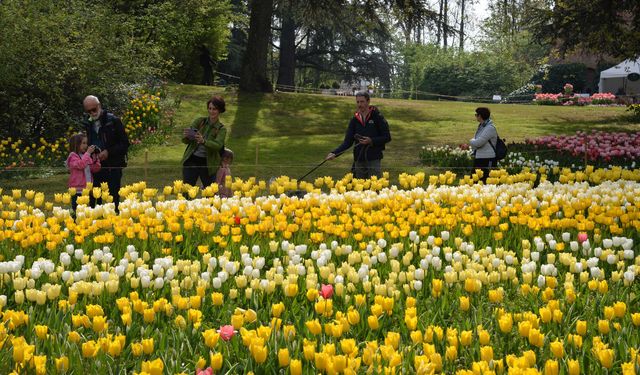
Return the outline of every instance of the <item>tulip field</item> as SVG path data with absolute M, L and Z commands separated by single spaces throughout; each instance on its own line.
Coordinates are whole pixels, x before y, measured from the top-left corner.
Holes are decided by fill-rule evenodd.
M 430 176 L 401 174 L 396 185 L 386 177 L 368 180 L 320 178 L 308 183 L 281 177 L 269 183 L 253 179 L 226 181 L 236 194 L 232 199 L 216 196 L 217 184 L 203 190 L 178 181 L 157 190 L 142 182 L 123 187 L 118 215 L 112 203 L 88 208 L 89 195 L 110 200 L 105 186 L 87 187 L 74 216 L 70 210 L 68 191 L 50 196 L 31 190 L 0 190 L 0 374 L 242 374 L 435 374 L 582 374 L 637 373 L 640 368 L 640 235 L 640 169 L 590 168 L 580 171 L 559 169 L 557 183 L 525 168 L 520 174 L 492 171 L 486 185 L 478 184 L 478 174 L 459 176 L 451 172 Z M 285 194 L 295 189 L 308 192 L 302 199 Z

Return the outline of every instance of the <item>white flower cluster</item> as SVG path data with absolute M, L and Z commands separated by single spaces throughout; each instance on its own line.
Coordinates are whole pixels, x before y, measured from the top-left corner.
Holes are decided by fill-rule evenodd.
M 537 170 L 542 167 L 549 168 L 558 167 L 560 162 L 550 159 L 543 159 L 536 155 L 531 158 L 525 157 L 522 153 L 518 152 L 510 152 L 504 160 L 500 162 L 500 166 L 504 168 L 511 169 L 521 169 L 527 167 L 533 170 Z

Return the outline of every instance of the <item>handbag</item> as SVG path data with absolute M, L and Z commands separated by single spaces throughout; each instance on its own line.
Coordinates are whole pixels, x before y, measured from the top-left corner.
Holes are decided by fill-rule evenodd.
M 503 139 L 498 136 L 495 147 L 489 140 L 488 142 L 493 149 L 495 154 L 495 160 L 498 161 L 503 160 L 506 156 L 508 152 L 508 149 Z

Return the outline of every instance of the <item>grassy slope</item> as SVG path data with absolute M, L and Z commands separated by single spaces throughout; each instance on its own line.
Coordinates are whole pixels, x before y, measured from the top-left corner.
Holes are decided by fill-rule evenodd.
M 183 97 L 176 119 L 176 127 L 167 145 L 153 146 L 148 151 L 147 181 L 149 186 L 164 186 L 181 177 L 180 160 L 185 147 L 179 140 L 182 129 L 190 124 L 194 117 L 206 115 L 206 100 L 214 93 L 222 94 L 227 102 L 227 112 L 220 117 L 229 130 L 227 146 L 235 152 L 236 158 L 232 170 L 233 175 L 245 178 L 253 176 L 263 179 L 283 175 L 299 177 L 323 160 L 324 156 L 341 142 L 348 122 L 355 108 L 355 98 L 315 95 L 282 93 L 266 94 L 239 94 L 208 86 L 172 86 L 171 93 Z M 418 152 L 423 145 L 467 143 L 476 129 L 474 109 L 480 105 L 476 103 L 396 100 L 373 98 L 372 103 L 380 108 L 390 124 L 392 141 L 387 147 L 382 167 L 394 176 L 404 171 L 415 172 L 423 169 L 418 162 Z M 566 134 L 581 130 L 639 130 L 639 124 L 631 124 L 621 119 L 625 109 L 620 107 L 560 107 L 525 105 L 489 105 L 500 134 L 510 142 L 550 134 Z M 20 187 L 53 193 L 66 190 L 67 174 L 21 181 L 2 181 L 2 187 L 6 189 Z M 327 163 L 309 176 L 307 180 L 326 175 L 340 177 L 350 168 L 352 158 L 350 152 L 342 157 Z M 129 167 L 124 171 L 123 185 L 145 180 L 145 152 L 138 152 L 130 158 Z M 259 153 L 256 167 L 256 149 Z

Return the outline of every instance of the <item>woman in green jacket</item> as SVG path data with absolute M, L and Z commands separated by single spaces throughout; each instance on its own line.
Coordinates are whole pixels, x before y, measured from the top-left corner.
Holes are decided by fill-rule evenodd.
M 225 100 L 220 96 L 213 96 L 207 103 L 209 117 L 200 117 L 194 120 L 190 128 L 184 130 L 182 141 L 187 145 L 182 161 L 183 169 L 183 181 L 190 185 L 195 186 L 199 177 L 205 188 L 215 181 L 217 170 L 220 164 L 221 159 L 220 154 L 224 147 L 227 132 L 224 126 L 220 123 L 219 118 L 220 114 L 225 112 Z

